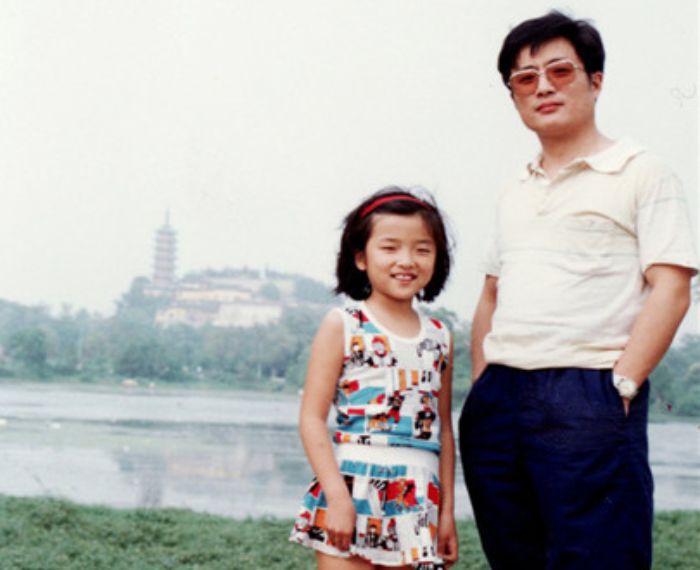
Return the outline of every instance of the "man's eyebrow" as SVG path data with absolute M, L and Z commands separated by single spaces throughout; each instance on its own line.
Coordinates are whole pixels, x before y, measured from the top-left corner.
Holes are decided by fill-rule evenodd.
M 569 57 L 559 56 L 551 59 L 545 62 L 544 65 L 545 66 L 558 61 L 569 60 Z M 539 66 L 532 64 L 519 68 L 514 68 L 513 71 L 519 71 L 532 69 L 535 70 L 539 68 Z
M 570 60 L 570 58 L 562 56 L 558 56 L 560 57 L 556 57 L 552 58 L 545 63 L 544 65 L 549 65 L 549 64 L 557 62 L 557 61 Z

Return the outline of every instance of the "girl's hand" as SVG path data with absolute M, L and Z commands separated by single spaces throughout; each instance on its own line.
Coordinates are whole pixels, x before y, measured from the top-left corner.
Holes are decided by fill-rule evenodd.
M 356 511 L 352 499 L 348 497 L 329 503 L 327 511 L 326 527 L 329 543 L 341 551 L 346 551 L 349 549 L 354 533 L 356 521 Z
M 438 526 L 438 555 L 445 561 L 447 568 L 456 563 L 458 559 L 458 543 L 456 527 L 454 517 L 450 514 L 441 514 Z

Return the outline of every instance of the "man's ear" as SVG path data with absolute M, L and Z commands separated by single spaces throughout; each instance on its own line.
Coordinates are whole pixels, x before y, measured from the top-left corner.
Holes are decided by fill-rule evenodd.
M 361 271 L 366 271 L 367 268 L 365 255 L 364 251 L 360 251 L 355 254 L 355 264 L 357 268 Z
M 599 71 L 590 75 L 590 84 L 592 89 L 596 91 L 596 97 L 599 96 L 603 86 L 603 79 L 604 77 L 603 72 Z

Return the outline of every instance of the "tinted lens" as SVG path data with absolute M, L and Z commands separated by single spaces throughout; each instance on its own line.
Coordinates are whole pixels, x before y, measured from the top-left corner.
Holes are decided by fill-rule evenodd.
M 558 62 L 550 65 L 545 68 L 545 72 L 548 80 L 554 87 L 560 87 L 573 81 L 575 74 L 575 66 L 570 62 Z
M 571 61 L 559 61 L 547 65 L 544 70 L 548 81 L 553 87 L 558 88 L 572 82 L 575 76 L 576 67 Z M 509 83 L 514 94 L 524 96 L 533 94 L 537 89 L 539 78 L 542 73 L 534 70 L 525 70 L 514 73 L 511 77 Z
M 523 71 L 512 75 L 510 81 L 510 86 L 515 93 L 519 95 L 527 95 L 533 93 L 536 89 L 539 77 L 538 73 L 534 71 Z

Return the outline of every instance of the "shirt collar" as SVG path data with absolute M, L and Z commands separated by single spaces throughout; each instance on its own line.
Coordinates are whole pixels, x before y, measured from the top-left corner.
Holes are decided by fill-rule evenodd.
M 563 169 L 570 169 L 577 164 L 605 174 L 614 174 L 621 171 L 630 159 L 646 150 L 642 145 L 628 138 L 622 138 L 617 141 L 610 147 L 596 154 L 584 157 L 580 157 L 573 160 Z M 532 176 L 536 176 L 547 177 L 540 165 L 542 156 L 540 151 L 536 157 L 527 164 L 521 176 L 523 181 Z

